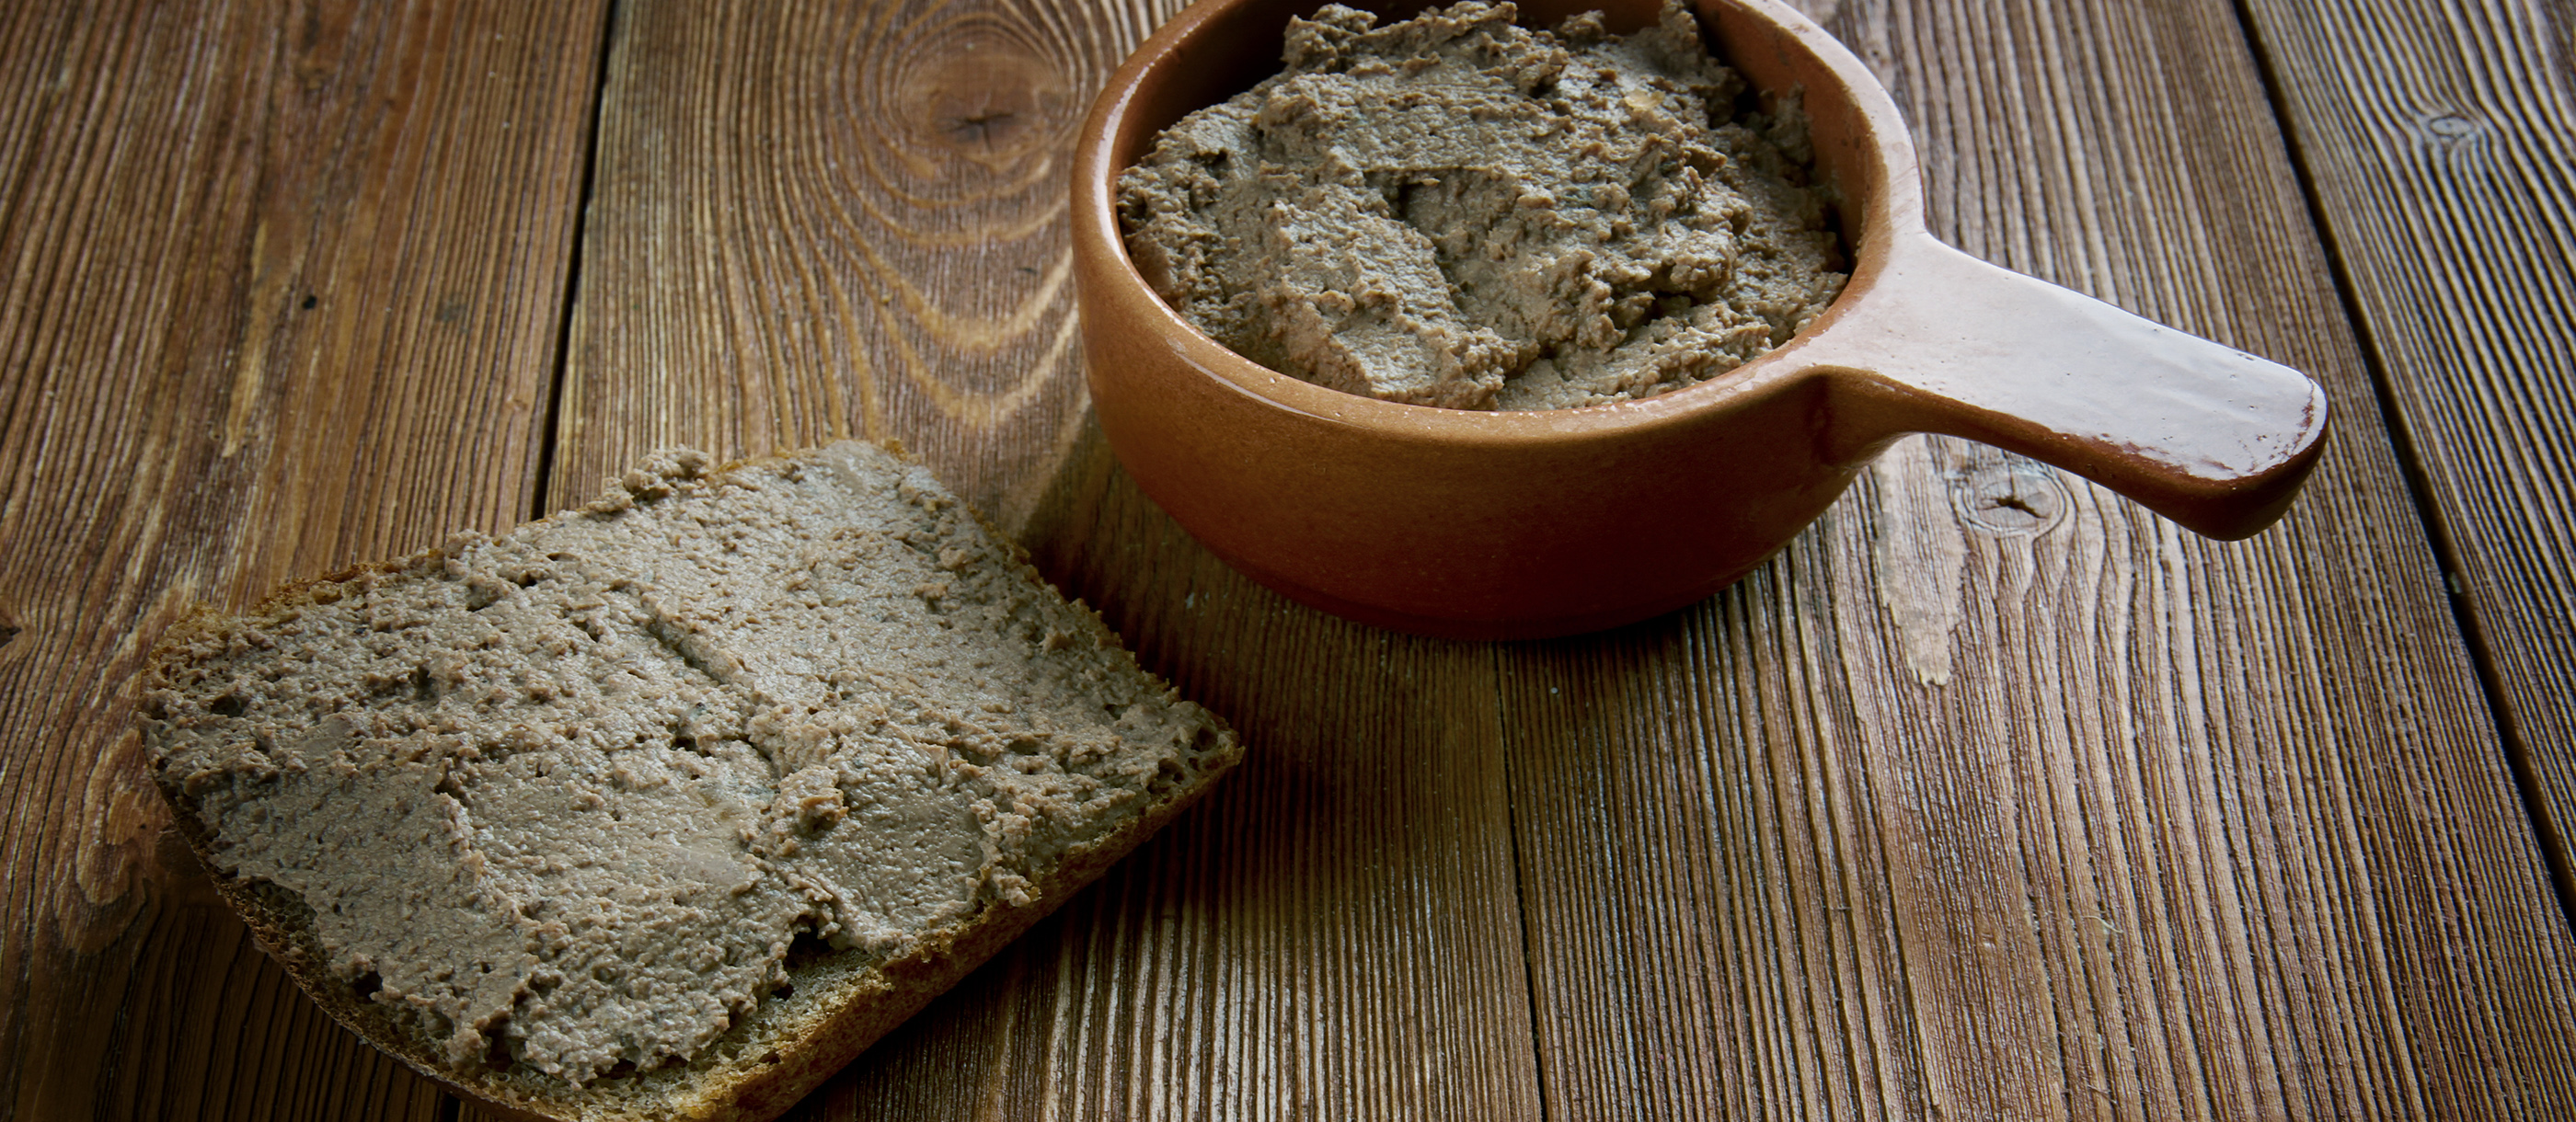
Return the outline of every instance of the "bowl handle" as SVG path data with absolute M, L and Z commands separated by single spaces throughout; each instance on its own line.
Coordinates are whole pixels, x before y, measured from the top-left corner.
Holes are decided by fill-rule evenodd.
M 1898 436 L 1925 431 L 1980 440 L 2089 477 L 2205 536 L 2231 540 L 2253 535 L 2281 516 L 2316 460 L 2327 430 L 2328 408 L 2322 389 L 2304 374 L 2236 349 L 2165 327 L 2079 293 L 1978 260 L 1923 233 L 1895 238 L 1858 299 L 1839 303 L 1808 337 L 1787 349 L 1831 380 L 1828 457 L 1849 465 L 1865 461 Z

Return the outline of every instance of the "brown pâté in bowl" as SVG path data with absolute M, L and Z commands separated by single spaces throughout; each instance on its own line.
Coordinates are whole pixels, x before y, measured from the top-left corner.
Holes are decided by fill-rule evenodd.
M 1759 109 L 1736 73 L 1710 57 L 1689 10 L 1668 1 L 1657 25 L 1615 37 L 1592 12 L 1545 31 L 1517 27 L 1514 4 L 1471 0 L 1380 27 L 1372 14 L 1333 4 L 1287 27 L 1282 72 L 1174 124 L 1118 181 L 1118 211 L 1128 252 L 1149 285 L 1203 333 L 1259 364 L 1335 389 L 1388 400 L 1463 409 L 1544 410 L 1646 397 L 1715 377 L 1785 342 L 1833 301 L 1847 278 L 1824 192 L 1810 182 L 1812 153 L 1794 97 Z

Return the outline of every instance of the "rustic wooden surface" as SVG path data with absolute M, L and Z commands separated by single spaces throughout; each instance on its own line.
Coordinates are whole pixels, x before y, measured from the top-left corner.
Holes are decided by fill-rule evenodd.
M 0 311 L 0 720 L 0 873 L 7 887 L 0 970 L 0 1118 L 436 1117 L 436 1088 L 348 1036 L 286 982 L 204 885 L 143 773 L 130 720 L 133 674 L 156 633 L 194 600 L 240 605 L 274 582 L 422 547 L 456 526 L 500 530 L 533 507 L 584 164 L 602 8 L 440 4 L 11 5 L 0 33 L 0 252 L 7 283 Z
M 2081 481 L 1963 441 L 1905 441 L 1779 560 L 1704 605 L 1606 635 L 1507 646 L 1417 640 L 1287 604 L 1218 564 L 1131 487 L 1087 424 L 1063 253 L 1063 155 L 1090 89 L 1172 6 L 1065 0 L 696 6 L 628 0 L 564 7 L 196 4 L 0 14 L 0 622 L 1 1118 L 476 1118 L 326 1021 L 257 952 L 166 836 L 124 716 L 141 650 L 191 600 L 240 606 L 266 585 L 577 501 L 638 452 L 679 441 L 739 456 L 851 434 L 900 438 L 980 503 L 1167 673 L 1243 729 L 1256 755 L 1212 800 L 800 1106 L 794 1118 L 2520 1118 L 2576 1115 L 2576 947 L 2548 867 L 2576 801 L 2562 519 L 2568 334 L 2567 11 L 2562 7 L 1809 0 L 1897 94 L 1924 150 L 1933 226 L 1971 251 L 2317 373 L 2339 412 L 2329 457 L 2287 522 L 2246 544 L 2207 544 Z
M 2258 40 L 2279 75 L 2280 102 L 2316 199 L 2318 220 L 2346 275 L 2356 323 L 2413 455 L 2473 645 L 2484 663 L 2506 737 L 2535 791 L 2535 820 L 2554 857 L 2563 899 L 2576 899 L 2576 576 L 2576 529 L 2564 513 L 2576 505 L 2576 332 L 2569 315 L 2576 298 L 2576 5 L 2463 4 L 2439 20 L 2404 5 L 2361 2 L 2313 4 L 2257 0 L 2249 8 Z

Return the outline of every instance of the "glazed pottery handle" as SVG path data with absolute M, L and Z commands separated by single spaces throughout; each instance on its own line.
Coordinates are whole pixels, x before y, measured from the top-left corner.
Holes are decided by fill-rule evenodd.
M 1987 442 L 2087 476 L 2208 537 L 2247 537 L 2278 519 L 2313 465 L 2327 429 L 2327 404 L 2320 386 L 2299 371 L 2143 319 L 2085 295 L 1975 259 L 1924 234 L 1898 239 L 1860 299 L 1836 305 L 1831 326 L 1808 337 L 1805 358 L 1833 378 L 1835 458 L 1855 463 L 1905 432 L 1935 432 Z

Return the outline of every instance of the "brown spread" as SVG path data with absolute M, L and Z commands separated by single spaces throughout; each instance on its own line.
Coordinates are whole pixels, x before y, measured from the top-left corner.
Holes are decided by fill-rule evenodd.
M 1018 901 L 1067 849 L 1108 834 L 1185 770 L 1213 722 L 1142 673 L 1089 613 L 1054 596 L 922 471 L 848 443 L 798 461 L 708 476 L 694 453 L 631 474 L 600 504 L 495 540 L 468 535 L 400 570 L 315 586 L 308 600 L 197 634 L 171 686 L 147 698 L 147 729 L 164 772 L 190 792 L 224 871 L 282 886 L 304 900 L 332 969 L 443 1043 L 450 1063 L 521 1062 L 575 1083 L 693 1056 L 783 981 L 790 947 L 800 936 L 885 959 L 995 900 Z
M 1165 300 L 1213 338 L 1254 361 L 1326 386 L 1385 399 L 1457 408 L 1546 410 L 1649 396 L 1718 375 L 1785 341 L 1829 304 L 1845 280 L 1820 191 L 1807 184 L 1804 120 L 1791 101 L 1769 114 L 1741 109 L 1742 81 L 1708 55 L 1688 10 L 1668 2 L 1660 24 L 1621 38 L 1607 35 L 1596 12 L 1547 32 L 1516 27 L 1513 4 L 1470 1 L 1379 28 L 1372 15 L 1334 4 L 1287 29 L 1284 70 L 1245 93 L 1176 123 L 1119 182 L 1119 208 L 1132 260 Z

